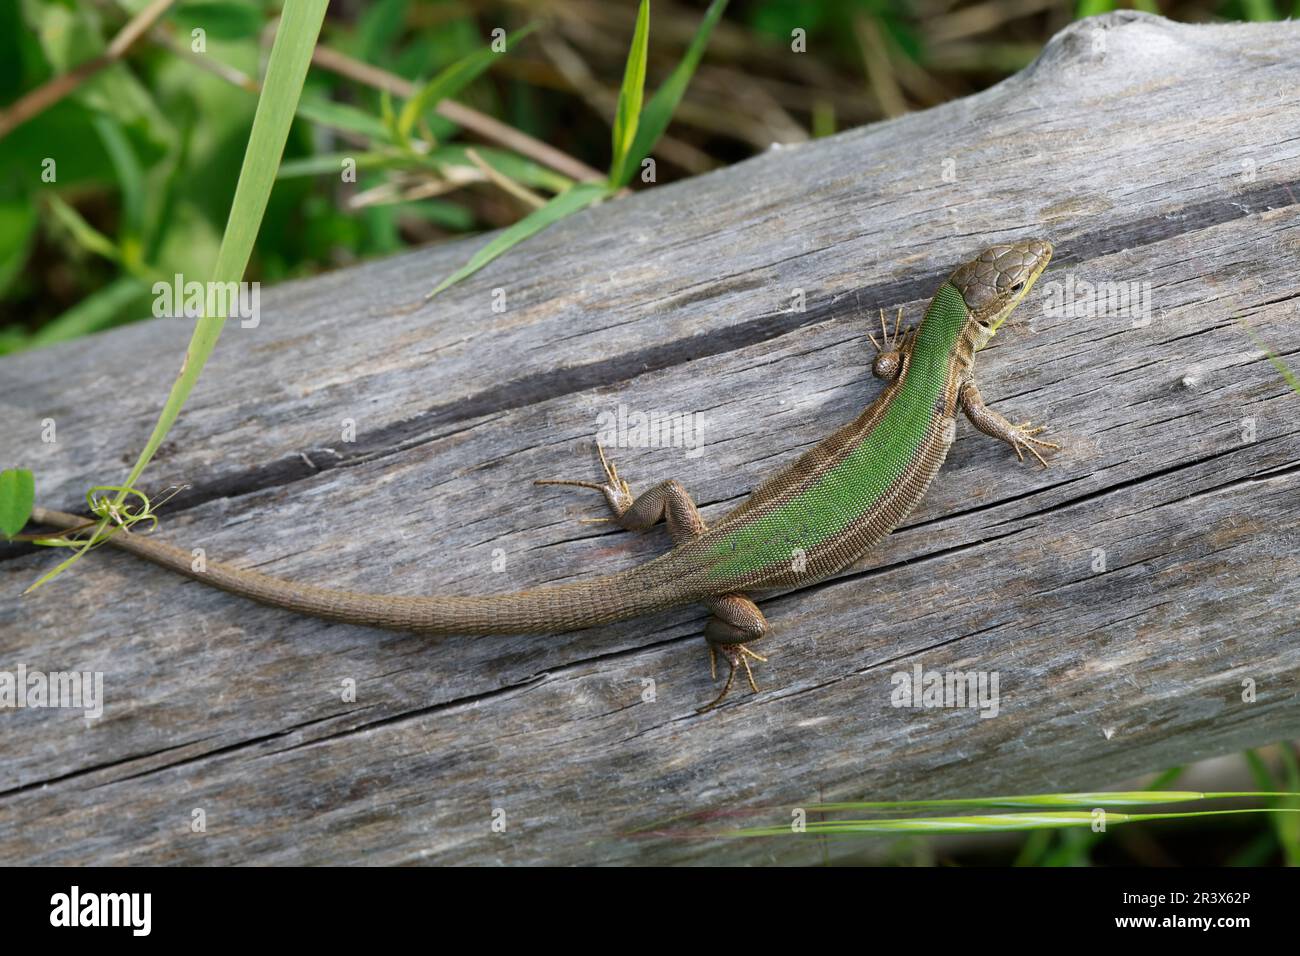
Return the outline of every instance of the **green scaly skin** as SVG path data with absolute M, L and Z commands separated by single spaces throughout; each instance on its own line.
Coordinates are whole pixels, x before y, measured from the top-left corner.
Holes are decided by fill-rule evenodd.
M 984 405 L 973 377 L 974 358 L 1028 291 L 1051 259 L 1052 246 L 1040 239 L 993 246 L 955 271 L 936 293 L 918 328 L 878 344 L 873 373 L 888 383 L 877 398 L 855 419 L 760 485 L 747 500 L 708 529 L 681 483 L 668 480 L 636 497 L 600 449 L 605 481 L 538 481 L 593 489 L 603 493 L 616 523 L 628 530 L 645 530 L 664 519 L 675 547 L 658 559 L 620 573 L 502 596 L 430 597 L 385 596 L 302 585 L 215 562 L 195 571 L 190 552 L 137 534 L 117 533 L 109 543 L 197 580 L 262 603 L 331 620 L 422 633 L 555 633 L 626 619 L 673 606 L 701 602 L 712 612 L 705 630 L 712 662 L 719 650 L 731 665 L 725 686 L 708 710 L 725 698 L 741 666 L 756 691 L 748 659 L 765 660 L 747 646 L 767 634 L 767 622 L 748 594 L 805 585 L 830 577 L 867 553 L 915 508 L 944 461 L 954 439 L 958 409 L 980 430 L 1009 444 L 1022 461 L 1026 450 L 1046 466 L 1038 449 L 1060 447 L 1033 437 L 1040 430 L 1013 424 Z M 36 507 L 33 521 L 66 529 L 84 525 L 83 518 Z

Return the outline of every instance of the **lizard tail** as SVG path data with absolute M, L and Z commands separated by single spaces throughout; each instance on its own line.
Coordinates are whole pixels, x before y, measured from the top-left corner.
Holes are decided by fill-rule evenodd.
M 564 585 L 538 588 L 504 595 L 431 597 L 383 595 L 310 586 L 212 561 L 198 563 L 190 551 L 135 533 L 121 531 L 107 538 L 109 544 L 200 582 L 261 603 L 324 619 L 410 632 L 442 634 L 499 634 L 556 633 L 613 622 L 684 602 L 670 587 L 652 587 L 636 569 Z M 32 510 L 32 522 L 67 529 L 85 526 L 88 520 L 65 512 L 37 507 Z

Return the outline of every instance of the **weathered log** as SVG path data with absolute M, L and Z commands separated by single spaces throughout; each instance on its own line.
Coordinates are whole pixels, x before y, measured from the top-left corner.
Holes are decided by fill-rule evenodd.
M 875 553 L 839 579 L 765 602 L 772 628 L 757 695 L 738 692 L 717 712 L 695 714 L 712 695 L 698 607 L 556 637 L 425 638 L 320 622 L 244 602 L 104 549 L 30 596 L 18 597 L 53 557 L 12 548 L 0 565 L 0 670 L 103 671 L 104 716 L 49 709 L 0 710 L 0 861 L 45 863 L 616 862 L 815 860 L 829 849 L 814 840 L 705 842 L 626 836 L 631 829 L 690 811 L 769 806 L 773 822 L 816 799 L 920 798 L 1104 787 L 1128 776 L 1297 734 L 1300 577 L 1300 402 L 1242 325 L 1294 364 L 1300 349 L 1300 25 L 1187 26 L 1128 12 L 1072 24 L 1024 72 L 980 95 L 609 202 L 557 226 L 415 311 L 407 307 L 466 258 L 478 240 L 419 251 L 268 290 L 257 329 L 232 325 L 148 477 L 150 489 L 184 481 L 193 487 L 167 507 L 161 535 L 217 558 L 303 581 L 399 594 L 501 592 L 633 565 L 667 546 L 663 530 L 641 537 L 577 520 L 603 514 L 596 495 L 530 485 L 531 478 L 594 475 L 590 446 L 601 411 L 703 415 L 702 454 L 681 447 L 613 449 L 634 487 L 677 476 L 712 518 L 874 396 L 865 332 L 900 305 L 913 321 L 945 273 L 990 241 L 1042 234 L 1059 250 L 1039 289 L 1080 298 L 1080 283 L 1138 283 L 1149 311 L 1048 315 L 1038 294 L 1021 306 L 1031 323 L 1002 331 L 978 364 L 985 399 L 1010 417 L 1042 420 L 1065 446 L 1044 472 L 966 426 L 924 505 Z M 154 320 L 0 362 L 0 462 L 34 468 L 42 504 L 74 510 L 89 485 L 120 480 L 149 432 L 191 328 L 180 320 Z M 1000 710 L 895 708 L 892 676 L 924 669 L 998 672 Z M 42 420 L 56 422 L 57 442 L 41 443 Z M 193 810 L 206 812 L 206 833 L 191 832 Z

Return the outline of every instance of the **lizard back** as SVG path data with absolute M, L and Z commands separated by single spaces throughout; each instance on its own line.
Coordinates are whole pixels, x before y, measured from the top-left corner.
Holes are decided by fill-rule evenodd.
M 960 292 L 946 282 L 932 300 L 898 375 L 860 415 L 761 484 L 751 496 L 700 537 L 643 566 L 648 580 L 673 579 L 677 588 L 707 595 L 798 586 L 820 580 L 851 564 L 888 534 L 916 507 L 942 465 L 954 439 L 957 397 L 976 345 L 968 331 L 968 310 Z

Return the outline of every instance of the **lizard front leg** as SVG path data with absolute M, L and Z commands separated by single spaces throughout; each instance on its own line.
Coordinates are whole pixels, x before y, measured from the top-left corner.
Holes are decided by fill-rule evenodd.
M 1044 426 L 1032 427 L 1028 421 L 1016 426 L 1004 417 L 984 404 L 981 394 L 973 381 L 967 381 L 962 385 L 959 395 L 960 406 L 971 423 L 982 432 L 1005 442 L 1011 446 L 1020 460 L 1024 460 L 1022 449 L 1027 450 L 1046 468 L 1048 463 L 1034 446 L 1055 450 L 1062 447 L 1058 444 L 1041 440 L 1033 436 L 1044 430 Z
M 564 485 L 588 488 L 602 493 L 612 514 L 611 520 L 630 531 L 646 531 L 664 519 L 674 546 L 686 544 L 704 534 L 707 529 L 705 523 L 688 491 L 677 479 L 665 480 L 636 497 L 597 442 L 597 450 L 605 477 L 604 483 L 569 480 L 537 480 L 538 485 Z M 717 706 L 731 691 L 738 667 L 743 667 L 752 690 L 758 691 L 748 659 L 766 662 L 765 658 L 745 646 L 767 634 L 768 625 L 760 610 L 749 597 L 736 593 L 709 598 L 705 603 L 712 615 L 704 631 L 709 649 L 711 674 L 716 681 L 716 656 L 720 651 L 731 667 L 722 691 L 714 701 L 699 710 L 703 713 Z

